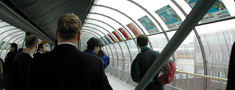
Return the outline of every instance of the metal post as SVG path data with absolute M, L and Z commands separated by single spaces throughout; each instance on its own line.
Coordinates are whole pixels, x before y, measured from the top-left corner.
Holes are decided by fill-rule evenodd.
M 214 3 L 217 0 L 199 0 L 188 16 L 186 18 L 182 24 L 174 35 L 163 50 L 159 56 L 154 62 L 144 76 L 140 82 L 135 89 L 136 90 L 142 90 L 148 85 L 151 80 L 158 72 L 163 65 L 167 62 L 170 57 L 180 45 L 192 30 L 195 27 L 205 14 L 210 8 Z
M 193 30 L 195 34 L 199 44 L 202 56 L 203 60 L 204 71 L 204 75 L 207 75 L 207 62 L 205 53 L 203 44 L 202 43 L 201 39 L 195 27 Z M 185 11 L 179 6 L 181 5 L 177 5 L 179 4 L 174 0 L 171 0 L 180 10 L 184 15 L 186 18 L 187 16 L 187 15 Z M 204 81 L 204 90 L 206 90 L 207 84 L 207 78 L 205 78 Z

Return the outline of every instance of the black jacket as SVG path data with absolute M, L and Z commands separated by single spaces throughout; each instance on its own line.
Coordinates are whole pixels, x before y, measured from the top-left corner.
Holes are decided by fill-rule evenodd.
M 3 85 L 6 90 L 27 90 L 28 80 L 29 67 L 29 63 L 33 60 L 31 56 L 28 54 L 23 52 L 18 55 L 17 56 L 14 61 L 13 65 L 11 69 L 3 80 Z
M 139 77 L 140 79 L 141 80 L 154 61 L 159 55 L 159 52 L 149 49 L 151 48 L 145 47 L 141 49 L 141 53 L 138 54 L 134 60 L 132 64 L 131 69 L 132 78 L 133 78 L 135 71 L 134 69 L 136 68 L 135 66 L 138 61 L 139 65 L 140 73 Z M 162 90 L 163 86 L 158 83 L 159 82 L 153 81 L 144 89 L 147 90 Z M 159 75 L 154 76 L 156 77 Z
M 17 53 L 15 52 L 8 52 L 8 53 L 5 59 L 5 67 L 6 71 L 4 73 L 5 76 L 11 69 L 13 64 L 13 62 L 15 58 Z
M 79 51 L 75 46 L 67 44 L 63 44 L 55 47 L 52 51 L 42 55 L 41 57 L 37 58 L 35 58 L 35 63 L 34 61 L 31 65 L 30 82 L 30 90 L 112 90 L 112 89 L 109 83 L 102 67 L 102 63 L 99 59 L 98 57 L 88 54 Z
M 42 55 L 42 53 L 38 52 L 34 54 L 34 58 L 36 58 Z

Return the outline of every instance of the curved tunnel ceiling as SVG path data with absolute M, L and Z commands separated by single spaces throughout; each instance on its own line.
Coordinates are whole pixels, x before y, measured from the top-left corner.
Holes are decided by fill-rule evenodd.
M 88 10 L 89 12 L 90 6 L 93 2 L 93 0 L 2 0 L 1 3 L 2 3 L 11 9 L 22 17 L 28 22 L 39 30 L 42 34 L 38 34 L 38 32 L 35 32 L 35 29 L 29 28 L 28 29 L 27 25 L 22 25 L 21 22 L 12 22 L 15 21 L 11 19 L 6 19 L 8 18 L 11 18 L 10 15 L 1 15 L 0 14 L 1 18 L 7 18 L 5 19 L 3 19 L 3 20 L 10 23 L 15 26 L 17 26 L 21 29 L 27 32 L 35 34 L 39 37 L 47 41 L 52 44 L 54 43 L 52 42 L 56 40 L 55 29 L 56 31 L 56 22 L 60 15 L 64 14 L 65 13 L 73 13 L 77 15 L 78 15 L 82 22 L 83 22 L 86 17 Z M 43 33 L 44 35 L 44 36 L 42 35 Z

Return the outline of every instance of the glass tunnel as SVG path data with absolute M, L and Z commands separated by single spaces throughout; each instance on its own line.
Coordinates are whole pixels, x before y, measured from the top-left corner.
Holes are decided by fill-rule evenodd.
M 192 27 L 188 35 L 178 45 L 169 58 L 175 62 L 176 66 L 176 73 L 172 82 L 164 86 L 166 90 L 226 90 L 228 71 L 232 47 L 235 40 L 235 0 L 216 0 L 210 7 L 199 21 L 192 25 L 187 20 L 197 19 L 200 13 L 193 13 L 191 19 L 188 17 L 194 9 L 199 1 L 205 1 L 203 0 L 90 0 L 86 1 L 82 0 L 55 0 L 51 1 L 43 0 L 31 0 L 33 1 L 24 0 L 20 2 L 16 0 L 0 0 L 0 49 L 0 58 L 4 60 L 9 50 L 10 43 L 17 43 L 19 48 L 24 48 L 25 38 L 27 34 L 34 34 L 40 38 L 40 41 L 47 41 L 46 47 L 47 51 L 51 51 L 55 46 L 56 34 L 56 21 L 62 13 L 73 13 L 79 16 L 82 21 L 81 38 L 77 48 L 81 51 L 87 50 L 87 41 L 93 37 L 98 38 L 104 45 L 102 48 L 110 58 L 109 66 L 105 70 L 106 74 L 109 74 L 136 88 L 139 85 L 132 80 L 130 72 L 132 63 L 135 58 L 141 51 L 138 47 L 136 37 L 142 34 L 147 35 L 149 40 L 148 47 L 161 53 L 168 45 L 172 40 L 176 40 L 179 38 L 173 36 L 178 32 L 176 31 L 187 29 L 182 27 Z M 83 14 L 80 17 L 79 14 Z

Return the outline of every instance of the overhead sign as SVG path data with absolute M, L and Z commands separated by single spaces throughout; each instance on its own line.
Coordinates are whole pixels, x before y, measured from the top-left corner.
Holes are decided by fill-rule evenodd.
M 159 32 L 159 31 L 152 21 L 146 16 L 144 16 L 139 19 L 138 20 L 145 28 L 148 32 L 149 34 L 153 34 Z
M 104 37 L 108 42 L 110 44 L 113 42 L 108 38 L 110 37 L 105 36 Z
M 122 28 L 117 29 L 120 31 L 127 40 L 130 39 L 131 39 L 129 35 L 127 35 L 126 31 Z
M 170 5 L 168 5 L 166 6 L 161 8 L 156 11 L 155 11 L 160 17 L 162 19 L 169 29 L 176 29 L 181 25 L 182 21 L 178 14 L 174 11 Z
M 111 39 L 114 43 L 116 42 L 113 37 L 109 34 L 107 34 Z
M 204 22 L 209 22 L 218 20 L 230 17 L 231 16 L 224 4 L 221 0 L 216 0 L 216 2 L 214 4 L 209 10 L 206 14 L 202 19 L 201 22 L 206 23 Z M 192 9 L 196 4 L 198 0 L 186 0 L 186 1 L 189 5 Z
M 133 33 L 136 37 L 140 35 L 140 33 L 138 29 L 134 26 L 135 25 L 131 23 L 126 25 Z
M 111 32 L 114 34 L 119 41 L 123 41 L 122 40 L 119 35 L 118 35 L 116 31 Z

